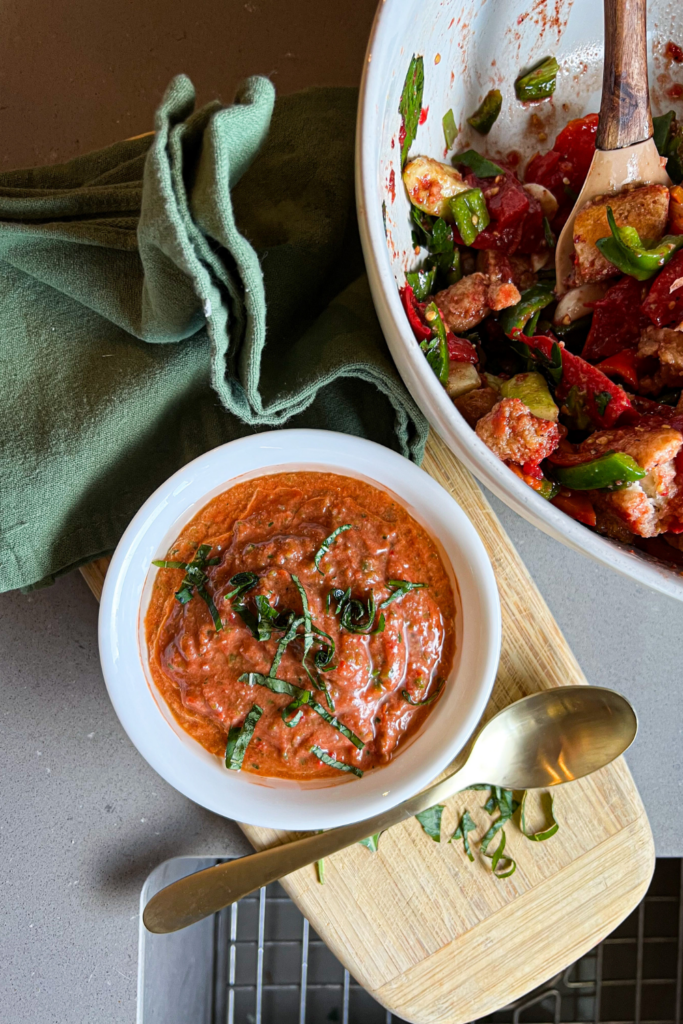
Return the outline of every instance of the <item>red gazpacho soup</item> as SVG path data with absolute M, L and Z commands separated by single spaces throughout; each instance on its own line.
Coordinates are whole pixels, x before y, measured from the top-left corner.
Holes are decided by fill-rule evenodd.
M 436 712 L 455 654 L 455 601 L 448 575 L 434 540 L 393 495 L 361 480 L 331 473 L 302 471 L 268 475 L 237 484 L 211 500 L 182 531 L 158 569 L 145 621 L 151 676 L 180 726 L 231 770 L 302 781 L 352 778 L 388 762 L 402 750 L 428 715 Z

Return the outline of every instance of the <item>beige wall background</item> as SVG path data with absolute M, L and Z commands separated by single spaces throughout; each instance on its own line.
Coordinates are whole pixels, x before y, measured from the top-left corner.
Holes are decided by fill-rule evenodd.
M 229 102 L 240 79 L 255 72 L 270 76 L 280 94 L 312 85 L 357 85 L 377 0 L 174 0 L 2 0 L 0 12 L 0 170 L 61 161 L 150 129 L 154 110 L 171 76 L 184 71 L 195 84 L 199 104 L 214 98 Z

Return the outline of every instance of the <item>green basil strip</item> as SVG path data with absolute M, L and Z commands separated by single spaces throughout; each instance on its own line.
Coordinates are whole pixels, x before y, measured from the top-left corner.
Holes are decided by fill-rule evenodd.
M 493 822 L 491 826 L 482 838 L 480 846 L 482 854 L 486 854 L 489 846 L 497 834 L 510 820 L 510 816 L 501 814 L 501 816 Z
M 230 593 L 225 595 L 225 600 L 229 600 L 240 594 L 244 593 L 256 586 L 259 581 L 258 575 L 252 572 L 243 572 L 233 575 L 230 579 L 228 584 L 234 588 Z
M 359 841 L 359 845 L 362 845 L 369 849 L 371 852 L 376 853 L 378 849 L 379 840 L 382 832 L 377 833 Z
M 243 673 L 239 678 L 238 681 L 246 683 L 250 686 L 259 685 L 266 687 L 272 692 L 280 694 L 284 694 L 298 699 L 306 691 L 302 688 L 296 686 L 284 680 L 275 677 L 253 672 Z
M 241 617 L 244 624 L 249 630 L 255 638 L 260 639 L 259 634 L 259 622 L 257 616 L 242 602 L 232 604 L 232 610 Z
M 328 753 L 318 746 L 315 745 L 309 749 L 324 763 L 341 771 L 353 774 L 360 778 L 363 776 L 363 772 L 354 766 L 336 760 Z
M 613 396 L 610 392 L 604 391 L 594 395 L 594 401 L 598 412 L 600 416 L 604 416 L 605 411 Z
M 359 749 L 364 749 L 365 743 L 336 717 L 332 715 L 320 704 L 313 700 L 309 700 L 309 706 L 330 725 L 348 739 Z
M 483 855 L 491 859 L 491 869 L 495 877 L 500 879 L 508 877 L 514 873 L 516 869 L 516 863 L 512 858 L 503 856 L 506 844 L 506 836 L 504 831 L 502 831 L 500 841 L 495 851 L 491 854 L 485 853 L 482 846 L 482 851 Z M 501 867 L 499 871 L 499 863 Z
M 446 148 L 451 149 L 455 140 L 458 135 L 458 130 L 455 121 L 453 110 L 449 109 L 444 115 L 442 119 L 442 124 Z
M 304 662 L 311 648 L 313 640 L 312 625 L 312 619 L 309 606 L 307 594 L 305 589 L 296 575 L 290 573 L 291 578 L 299 592 L 302 604 L 304 629 Z
M 556 238 L 550 226 L 549 220 L 547 216 L 544 216 L 543 221 L 544 235 L 546 243 L 549 249 L 555 249 L 556 245 Z
M 383 632 L 385 627 L 385 619 L 382 613 L 378 620 L 377 626 L 373 631 L 373 626 L 375 621 L 376 605 L 374 596 L 371 592 L 366 609 L 362 601 L 355 599 L 348 600 L 344 606 L 341 618 L 341 626 L 349 632 L 356 634 L 371 635 Z
M 405 276 L 407 284 L 413 289 L 414 296 L 418 302 L 424 302 L 435 290 L 436 267 L 434 266 L 427 270 L 424 269 L 413 272 L 407 272 Z
M 262 708 L 254 704 L 246 717 L 242 727 L 235 731 L 234 727 L 230 730 L 226 749 L 225 764 L 228 769 L 237 771 L 241 769 L 247 748 L 253 736 L 255 728 L 263 712 Z
M 424 66 L 423 57 L 414 55 L 411 60 L 405 80 L 398 109 L 403 119 L 404 136 L 401 148 L 401 166 L 404 165 L 410 148 L 416 136 L 422 108 L 422 102 L 424 86 Z
M 425 588 L 428 585 L 424 583 L 415 583 L 403 580 L 388 580 L 386 585 L 394 590 L 388 598 L 379 605 L 379 609 L 384 609 L 392 602 L 403 597 L 408 593 L 413 590 Z
M 325 884 L 324 871 L 324 859 L 319 859 L 321 860 L 316 861 L 316 865 L 317 877 L 319 884 Z
M 468 837 L 468 833 L 476 830 L 477 826 L 471 817 L 467 809 L 465 809 L 461 817 L 458 825 L 448 842 L 451 843 L 455 840 L 462 839 L 465 853 L 470 861 L 474 862 L 474 855 L 472 851 Z
M 415 815 L 425 833 L 436 842 L 440 842 L 441 832 L 441 821 L 445 805 L 438 804 Z
M 201 586 L 197 586 L 197 593 L 207 605 L 213 621 L 214 626 L 217 632 L 223 628 L 223 624 L 217 609 L 212 598 L 202 584 Z
M 339 527 L 324 540 L 314 557 L 314 562 L 316 570 L 324 576 L 324 571 L 320 569 L 320 563 L 325 554 L 329 551 L 330 546 L 340 534 L 352 528 L 352 524 L 346 524 Z
M 477 177 L 481 178 L 494 177 L 500 175 L 504 175 L 505 171 L 498 165 L 480 155 L 477 151 L 471 149 L 456 155 L 452 159 L 453 164 L 467 166 Z
M 278 643 L 275 656 L 270 668 L 269 673 L 269 677 L 275 677 L 277 673 L 284 652 L 289 644 L 294 640 L 298 626 L 303 623 L 303 617 L 297 617 L 292 620 L 287 631 Z
M 303 715 L 303 706 L 309 703 L 311 694 L 309 690 L 305 690 L 295 700 L 282 710 L 281 715 L 284 724 L 290 728 L 296 727 L 299 723 Z M 293 714 L 293 718 L 286 717 Z
M 407 703 L 413 706 L 426 706 L 434 702 L 439 695 L 443 687 L 443 680 L 441 680 L 437 686 L 436 691 L 430 696 L 417 701 L 413 699 L 408 691 L 404 689 L 402 691 L 402 697 Z
M 351 596 L 351 587 L 349 587 L 345 590 L 343 590 L 339 587 L 335 587 L 333 591 L 332 589 L 327 596 L 327 609 L 328 613 L 333 600 L 337 602 L 337 606 L 335 610 L 335 615 L 339 615 L 339 614 L 346 603 Z
M 189 567 L 189 563 L 176 561 L 154 560 L 151 565 L 161 568 L 182 569 L 187 570 Z
M 521 802 L 520 819 L 520 829 L 526 838 L 532 841 L 539 842 L 547 840 L 556 834 L 559 829 L 559 823 L 555 820 L 553 810 L 553 796 L 549 794 L 549 803 L 548 816 L 552 823 L 545 829 L 534 832 L 530 832 L 527 828 L 525 813 L 525 804 L 528 793 L 526 790 Z

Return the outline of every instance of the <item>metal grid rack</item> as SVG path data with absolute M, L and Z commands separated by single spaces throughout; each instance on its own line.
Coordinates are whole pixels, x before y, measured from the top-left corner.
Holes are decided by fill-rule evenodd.
M 381 1007 L 349 976 L 277 883 L 187 930 L 168 936 L 153 936 L 141 931 L 138 1024 L 401 1024 L 401 1020 Z M 683 974 L 683 860 L 658 860 L 651 887 L 639 907 L 603 942 L 562 973 L 519 1000 L 482 1020 L 491 1024 L 681 1024 Z M 217 862 L 206 858 L 178 858 L 161 865 L 149 878 L 142 893 L 143 903 L 167 883 Z

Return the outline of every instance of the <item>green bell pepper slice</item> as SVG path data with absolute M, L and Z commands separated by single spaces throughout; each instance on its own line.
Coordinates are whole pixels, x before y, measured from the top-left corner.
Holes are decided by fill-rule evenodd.
M 643 478 L 647 474 L 631 456 L 620 452 L 610 451 L 592 461 L 572 466 L 563 467 L 553 466 L 553 476 L 558 483 L 573 490 L 587 490 L 609 488 L 616 488 Z
M 490 218 L 483 193 L 480 188 L 473 188 L 462 192 L 449 200 L 449 205 L 461 238 L 466 245 L 471 245 L 478 235 L 482 231 L 490 224 Z
M 517 99 L 523 102 L 529 101 L 540 100 L 550 97 L 555 91 L 557 74 L 559 70 L 559 65 L 555 57 L 546 57 L 541 60 L 526 73 L 519 76 L 515 81 L 515 90 Z
M 615 220 L 612 209 L 607 206 L 607 217 L 612 235 L 597 240 L 596 244 L 603 256 L 624 273 L 641 281 L 647 280 L 670 261 L 676 251 L 683 246 L 683 235 L 667 235 L 655 246 L 649 249 L 644 246 L 636 229 L 630 226 L 618 227 Z
M 440 381 L 444 386 L 448 383 L 449 365 L 449 359 L 447 341 L 447 332 L 436 303 L 430 301 L 425 310 L 425 318 L 433 332 L 433 336 L 420 342 L 420 347 L 424 353 L 429 364 Z
M 499 115 L 502 107 L 502 95 L 500 90 L 494 89 L 489 91 L 480 105 L 477 109 L 467 120 L 468 124 L 479 133 L 484 135 L 488 134 Z
M 554 301 L 555 297 L 553 290 L 549 283 L 541 282 L 522 292 L 520 301 L 515 305 L 504 310 L 499 318 L 499 323 L 506 335 L 510 336 L 514 331 L 523 330 L 537 313 Z

